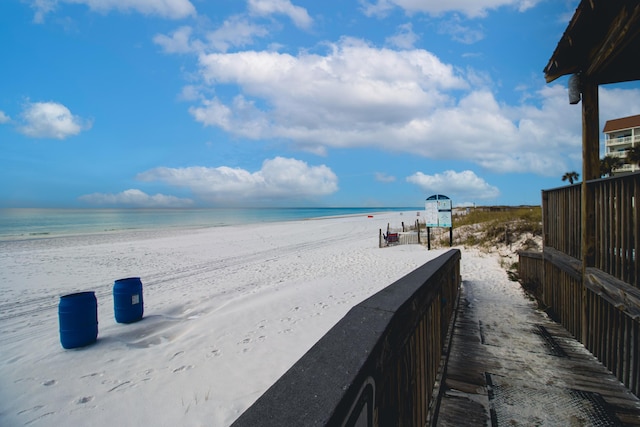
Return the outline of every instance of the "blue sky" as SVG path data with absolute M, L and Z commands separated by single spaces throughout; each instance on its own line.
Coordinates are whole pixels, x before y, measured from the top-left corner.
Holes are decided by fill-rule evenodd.
M 540 189 L 562 186 L 561 176 L 570 170 L 581 171 L 581 106 L 568 104 L 565 78 L 546 85 L 542 71 L 579 3 L 575 0 L 215 0 L 3 0 L 0 4 L 0 207 L 396 206 L 421 206 L 425 198 L 435 193 L 451 196 L 455 205 L 540 204 Z M 606 120 L 640 113 L 640 84 L 631 83 L 600 87 L 600 130 Z

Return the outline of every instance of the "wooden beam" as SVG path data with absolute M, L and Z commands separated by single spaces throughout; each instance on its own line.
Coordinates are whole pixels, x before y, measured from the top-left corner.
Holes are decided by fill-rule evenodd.
M 588 181 L 600 178 L 599 139 L 599 111 L 598 84 L 585 79 L 582 83 L 582 125 L 583 179 L 581 189 L 581 234 L 582 248 L 581 252 L 582 262 L 582 277 L 584 282 L 587 267 L 593 267 L 595 263 L 595 234 L 596 230 L 595 215 L 595 196 L 593 188 L 588 185 Z M 583 286 L 582 299 L 582 342 L 586 342 L 588 328 L 587 295 L 587 288 Z
M 599 84 L 605 84 L 637 80 L 640 79 L 640 72 L 636 65 L 637 53 L 640 49 L 640 2 L 636 0 L 608 0 L 588 1 L 582 0 L 544 70 L 545 80 L 549 83 L 564 75 L 581 73 Z
M 586 252 L 583 250 L 583 261 L 589 266 L 593 266 L 593 261 L 594 249 L 593 245 L 595 225 L 594 204 L 593 194 L 587 191 L 588 185 L 588 181 L 600 178 L 599 137 L 599 114 L 598 85 L 587 82 L 583 84 L 582 94 L 583 98 L 582 102 L 583 112 L 582 135 L 583 172 L 582 191 L 582 218 L 583 248 Z
M 584 73 L 587 77 L 594 76 L 605 75 L 612 72 L 611 65 L 625 49 L 633 39 L 637 37 L 640 30 L 638 24 L 640 21 L 640 2 L 630 10 L 623 6 L 619 11 L 617 15 L 613 18 L 601 43 L 595 45 L 589 54 L 587 61 L 588 66 Z

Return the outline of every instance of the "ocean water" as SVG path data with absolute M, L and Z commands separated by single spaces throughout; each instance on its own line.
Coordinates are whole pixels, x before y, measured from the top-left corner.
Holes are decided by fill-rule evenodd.
M 224 208 L 212 209 L 39 209 L 35 208 L 19 209 L 0 209 L 0 240 L 51 237 L 68 234 L 77 234 L 163 228 L 193 228 L 212 227 L 267 222 L 295 220 L 333 216 L 365 214 L 375 212 L 404 211 L 417 210 L 413 207 L 377 208 L 258 208 L 228 209 Z

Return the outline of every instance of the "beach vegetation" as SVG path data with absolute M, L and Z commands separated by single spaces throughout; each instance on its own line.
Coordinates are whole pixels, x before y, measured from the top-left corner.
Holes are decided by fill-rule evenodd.
M 471 208 L 454 212 L 452 232 L 449 228 L 434 227 L 430 228 L 430 249 L 442 249 L 450 246 L 459 246 L 499 257 L 500 266 L 505 269 L 510 280 L 518 281 L 518 251 L 542 251 L 542 210 L 539 206 L 496 206 Z M 414 232 L 420 227 L 421 244 L 428 246 L 425 222 L 418 221 L 413 224 L 403 224 L 402 228 L 395 231 Z
M 455 215 L 453 221 L 453 246 L 462 246 L 468 249 L 474 249 L 489 254 L 497 254 L 500 259 L 500 266 L 505 269 L 510 280 L 518 281 L 518 251 L 540 251 L 542 247 L 542 211 L 541 206 L 523 206 L 521 207 L 486 207 L 470 209 L 463 215 Z M 435 227 L 432 231 L 432 248 L 445 248 L 449 246 L 449 229 Z
M 623 161 L 621 158 L 608 155 L 600 160 L 600 171 L 601 177 L 611 177 L 614 175 L 613 171 L 623 165 Z
M 635 146 L 633 147 L 627 151 L 626 155 L 626 159 L 627 163 L 632 164 L 634 164 L 640 166 L 640 146 Z
M 471 209 L 468 214 L 454 217 L 454 241 L 457 233 L 459 244 L 468 245 L 481 245 L 512 242 L 517 240 L 525 234 L 536 236 L 542 236 L 542 211 L 540 206 L 528 206 L 524 207 L 489 209 Z
M 542 236 L 542 211 L 540 206 L 524 206 L 520 207 L 498 207 L 470 209 L 465 215 L 455 215 L 453 221 L 453 246 L 477 247 L 483 249 L 490 249 L 499 245 L 518 246 L 517 250 L 532 249 L 538 246 Z M 449 228 L 432 228 L 432 242 L 435 242 L 436 247 L 444 247 L 449 245 Z

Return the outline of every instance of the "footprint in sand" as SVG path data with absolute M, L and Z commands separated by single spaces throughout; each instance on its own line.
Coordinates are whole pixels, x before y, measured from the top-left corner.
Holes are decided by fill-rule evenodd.
M 95 372 L 90 374 L 81 376 L 80 378 L 87 378 L 92 377 L 101 376 L 104 374 L 102 373 Z
M 222 351 L 218 349 L 214 349 L 206 356 L 209 357 L 218 357 L 222 355 Z
M 180 367 L 173 370 L 173 373 L 181 372 L 192 369 L 193 367 L 193 365 L 184 365 Z
M 293 325 L 294 324 L 298 323 L 299 319 L 295 319 L 291 317 L 280 318 L 280 322 L 285 323 L 289 323 Z
M 121 389 L 122 387 L 127 386 L 127 388 L 132 386 L 131 381 L 125 381 L 123 382 L 118 384 L 107 391 L 110 392 Z M 104 381 L 103 383 L 105 383 Z
M 43 405 L 38 405 L 31 408 L 23 410 L 18 412 L 17 415 L 21 415 L 26 413 L 38 411 L 44 407 Z
M 144 371 L 137 375 L 142 377 L 141 381 L 149 381 L 153 379 L 153 377 L 151 374 L 155 371 L 152 369 L 148 369 Z
M 170 361 L 177 357 L 178 356 L 184 353 L 184 351 L 179 351 L 177 352 L 169 359 Z
M 95 398 L 92 396 L 86 396 L 79 398 L 76 402 L 76 404 L 84 404 L 92 401 Z
M 44 386 L 50 386 L 56 384 L 56 380 L 55 380 L 51 379 L 53 380 L 48 380 L 43 383 Z

